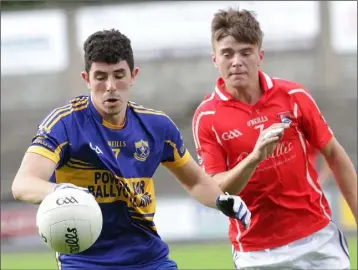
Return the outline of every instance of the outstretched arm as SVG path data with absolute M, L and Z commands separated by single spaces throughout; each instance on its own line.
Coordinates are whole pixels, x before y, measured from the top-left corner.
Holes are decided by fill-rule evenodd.
M 357 222 L 357 175 L 354 167 L 349 157 L 343 148 L 334 137 L 330 141 L 321 151 L 334 175 L 337 184 L 341 192 L 352 212 Z
M 46 196 L 54 190 L 56 184 L 48 182 L 55 169 L 56 165 L 52 160 L 38 154 L 32 153 L 26 153 L 24 157 L 20 167 L 16 175 L 12 185 L 12 192 L 15 199 L 31 203 L 37 204 L 41 202 Z

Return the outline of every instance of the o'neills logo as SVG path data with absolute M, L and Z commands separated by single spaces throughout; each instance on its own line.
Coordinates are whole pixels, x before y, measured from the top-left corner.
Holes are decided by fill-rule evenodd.
M 268 117 L 266 116 L 262 116 L 258 117 L 254 119 L 247 121 L 247 124 L 249 127 L 252 126 L 262 123 L 266 122 L 268 121 Z
M 288 142 L 284 141 L 278 143 L 275 149 L 265 160 L 269 160 L 278 158 L 284 156 L 288 155 L 293 149 L 293 145 L 292 142 Z M 239 155 L 238 159 L 239 163 L 241 161 L 248 156 L 248 152 L 244 152 Z

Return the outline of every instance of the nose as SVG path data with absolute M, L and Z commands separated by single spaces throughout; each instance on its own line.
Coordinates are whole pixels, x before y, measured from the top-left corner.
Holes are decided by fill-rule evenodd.
M 109 91 L 114 91 L 116 90 L 115 83 L 114 79 L 110 77 L 107 79 L 106 86 L 106 90 Z
M 241 54 L 235 54 L 233 58 L 232 66 L 233 65 L 235 67 L 239 67 L 243 65 L 242 59 L 240 55 Z

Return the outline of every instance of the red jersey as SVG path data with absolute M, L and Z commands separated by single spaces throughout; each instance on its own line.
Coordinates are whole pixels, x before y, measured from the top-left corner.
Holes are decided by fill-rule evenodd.
M 193 131 L 199 163 L 206 172 L 211 175 L 230 170 L 249 154 L 253 149 L 261 131 L 275 123 L 281 122 L 290 123 L 290 128 L 286 129 L 282 139 L 278 144 L 273 153 L 260 163 L 247 185 L 239 195 L 245 202 L 252 214 L 251 227 L 246 231 L 236 219 L 230 219 L 229 237 L 235 249 L 241 251 L 252 251 L 272 248 L 284 245 L 309 235 L 319 230 L 328 224 L 331 218 L 331 212 L 326 199 L 317 181 L 317 173 L 307 157 L 307 142 L 318 149 L 323 148 L 331 139 L 333 135 L 309 92 L 299 84 L 281 79 L 271 78 L 263 72 L 259 72 L 260 83 L 263 90 L 263 95 L 255 105 L 248 105 L 232 98 L 230 94 L 224 90 L 224 83 L 222 79 L 218 79 L 214 92 L 206 97 L 196 110 L 193 120 Z
M 317 159 L 319 155 L 319 151 L 310 145 L 308 145 L 307 150 L 307 152 L 308 158 L 312 165 L 316 168 L 317 164 Z

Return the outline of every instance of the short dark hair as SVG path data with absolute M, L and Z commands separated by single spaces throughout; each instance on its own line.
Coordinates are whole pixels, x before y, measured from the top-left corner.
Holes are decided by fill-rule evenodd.
M 238 42 L 261 46 L 262 46 L 263 37 L 263 33 L 260 27 L 260 23 L 256 20 L 254 12 L 243 9 L 242 10 L 230 8 L 227 10 L 220 10 L 215 14 L 211 24 L 212 44 L 214 48 L 214 42 L 218 41 L 227 36 L 231 36 L 235 38 Z
M 90 69 L 93 62 L 104 62 L 110 64 L 115 64 L 123 60 L 127 61 L 131 72 L 133 71 L 134 67 L 134 60 L 132 48 L 130 39 L 128 38 L 119 31 L 114 29 L 106 30 L 98 31 L 89 36 L 84 43 L 84 51 L 85 69 L 88 73 Z

